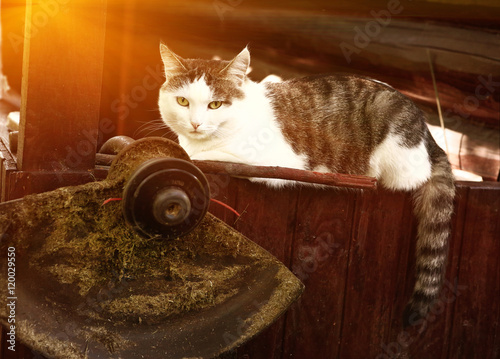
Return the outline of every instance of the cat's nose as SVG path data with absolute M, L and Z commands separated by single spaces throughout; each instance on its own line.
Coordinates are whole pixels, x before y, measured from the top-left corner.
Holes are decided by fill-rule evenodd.
M 196 129 L 197 131 L 197 128 L 201 125 L 198 123 L 191 122 L 191 124 L 195 131 Z

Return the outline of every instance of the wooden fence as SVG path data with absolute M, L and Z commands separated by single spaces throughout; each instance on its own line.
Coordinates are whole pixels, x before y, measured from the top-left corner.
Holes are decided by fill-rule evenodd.
M 494 359 L 500 356 L 500 211 L 500 184 L 492 182 L 476 183 L 459 182 L 456 203 L 446 280 L 441 297 L 428 320 L 407 331 L 401 328 L 401 313 L 412 292 L 416 224 L 412 213 L 410 196 L 406 193 L 397 193 L 379 189 L 374 191 L 326 190 L 307 188 L 275 190 L 243 180 L 211 176 L 212 190 L 218 199 L 232 206 L 242 214 L 240 218 L 223 208 L 211 205 L 212 212 L 273 254 L 291 268 L 306 286 L 304 294 L 278 322 L 238 351 L 238 358 L 301 358 L 341 359 L 394 358 L 405 343 L 410 343 L 411 358 L 442 359 L 468 358 Z
M 404 343 L 410 343 L 411 359 L 489 359 L 500 358 L 500 318 L 500 184 L 492 182 L 476 183 L 459 182 L 446 281 L 440 300 L 428 320 L 405 332 L 401 326 L 401 313 L 412 291 L 415 236 L 415 221 L 412 215 L 410 194 L 377 189 L 364 191 L 302 188 L 275 190 L 241 179 L 210 175 L 212 195 L 240 212 L 241 217 L 216 204 L 211 204 L 210 211 L 262 246 L 291 268 L 306 286 L 305 292 L 283 317 L 262 333 L 238 350 L 237 357 L 243 359 L 313 358 L 324 359 L 379 359 L 396 358 Z M 23 359 L 35 357 L 28 348 L 20 346 L 17 352 L 7 350 L 5 330 L 0 343 L 1 359 Z

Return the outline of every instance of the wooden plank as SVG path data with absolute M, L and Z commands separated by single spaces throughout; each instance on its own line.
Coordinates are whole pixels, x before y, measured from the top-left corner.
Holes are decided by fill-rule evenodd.
M 284 358 L 292 357 L 301 358 L 336 358 L 339 349 L 342 320 L 342 308 L 344 304 L 344 295 L 350 241 L 351 237 L 353 210 L 355 206 L 356 191 L 324 190 L 303 187 L 300 191 L 295 229 L 291 269 L 304 283 L 306 287 L 305 292 L 296 304 L 292 306 L 287 315 L 285 339 Z
M 328 186 L 356 188 L 361 189 L 375 189 L 377 186 L 376 178 L 367 176 L 312 171 L 276 166 L 256 166 L 239 163 L 218 161 L 192 160 L 193 164 L 199 168 L 205 174 L 215 174 L 229 176 L 249 178 L 253 177 L 257 177 L 280 179 L 284 179 L 314 184 L 323 184 Z M 105 165 L 110 166 L 116 155 L 96 153 L 96 164 Z
M 216 161 L 203 161 L 193 160 L 193 163 L 205 173 L 226 174 L 234 176 L 249 177 L 260 177 L 278 179 L 286 179 L 308 183 L 317 184 L 321 184 L 339 187 L 347 187 L 363 189 L 376 189 L 376 178 L 367 176 L 321 172 L 317 172 L 277 166 L 257 166 L 239 163 Z
M 292 188 L 272 189 L 262 184 L 252 182 L 242 179 L 237 179 L 238 183 L 237 203 L 236 208 L 238 212 L 243 214 L 236 224 L 235 228 L 261 246 L 272 254 L 286 265 L 290 263 L 290 254 L 293 232 L 293 225 L 295 222 L 295 212 L 297 204 L 297 197 L 298 193 L 296 188 Z
M 389 341 L 386 345 L 387 350 L 398 352 L 405 346 L 409 345 L 409 353 L 411 358 L 447 358 L 455 309 L 456 297 L 453 292 L 456 285 L 460 285 L 458 278 L 458 267 L 462 246 L 462 234 L 467 203 L 468 186 L 458 186 L 455 202 L 455 213 L 452 219 L 452 226 L 445 283 L 438 299 L 426 320 L 418 323 L 412 328 L 403 329 L 400 325 L 394 323 L 400 321 L 404 303 L 400 303 L 395 309 L 393 316 L 393 324 Z M 414 280 L 416 230 L 415 225 L 411 238 L 411 247 L 408 262 L 408 270 L 406 286 L 406 298 L 410 297 L 413 290 Z
M 398 194 L 404 197 L 403 216 L 401 227 L 402 232 L 399 237 L 400 253 L 397 262 L 397 270 L 393 273 L 388 275 L 392 276 L 396 284 L 394 304 L 392 306 L 389 327 L 390 328 L 385 340 L 378 343 L 377 352 L 377 358 L 393 357 L 390 355 L 396 355 L 403 352 L 407 346 L 407 341 L 415 341 L 414 333 L 410 331 L 408 340 L 408 331 L 403 329 L 402 322 L 402 314 L 407 303 L 412 294 L 415 281 L 414 271 L 416 232 L 417 221 L 413 214 L 413 205 L 410 194 L 402 192 Z M 386 206 L 391 202 L 385 200 Z
M 85 0 L 74 0 L 63 5 L 58 2 L 46 3 L 27 0 L 23 74 L 21 118 L 18 158 L 18 168 L 24 171 L 51 171 L 78 170 L 85 171 L 94 167 L 98 132 L 104 41 L 105 36 L 106 0 L 98 0 L 91 3 Z
M 283 350 L 283 335 L 285 319 L 286 316 L 283 316 L 253 339 L 237 349 L 237 359 L 281 359 Z
M 459 282 L 464 288 L 458 288 L 458 293 L 456 307 L 450 350 L 448 358 L 480 358 L 489 359 L 498 358 L 500 354 L 500 331 L 499 327 L 500 309 L 499 295 L 500 291 L 500 242 L 499 238 L 500 228 L 500 185 L 479 184 L 471 186 L 468 197 L 467 209 L 463 234 L 463 245 L 458 276 Z
M 233 208 L 236 208 L 238 181 L 226 175 L 221 175 L 205 174 L 209 183 L 211 198 L 215 199 Z M 211 202 L 209 206 L 209 211 L 211 213 L 231 226 L 234 226 L 235 221 L 237 220 L 237 216 L 231 211 L 216 203 Z
M 5 190 L 5 200 L 10 200 L 20 198 L 28 194 L 35 194 L 53 190 L 62 187 L 75 185 L 79 185 L 100 179 L 102 179 L 102 173 L 98 171 L 97 177 L 92 170 L 83 172 L 34 172 L 14 171 L 6 173 Z
M 247 180 L 238 179 L 238 186 L 236 210 L 242 214 L 241 218 L 236 222 L 235 228 L 268 251 L 287 266 L 290 261 L 290 254 L 293 236 L 295 219 L 295 211 L 297 203 L 297 189 L 289 188 L 275 190 L 267 188 L 265 185 L 253 183 Z M 238 358 L 248 357 L 258 359 L 281 358 L 283 337 L 284 317 L 280 317 L 277 322 L 246 345 L 238 349 Z M 257 309 L 260 303 L 255 303 Z
M 408 253 L 411 233 L 411 219 L 410 208 L 406 205 L 408 194 L 399 192 L 393 193 L 383 190 L 375 192 L 365 192 L 360 196 L 354 219 L 355 226 L 351 245 L 342 328 L 341 346 L 339 358 L 357 358 L 376 357 L 383 354 L 385 349 L 384 345 L 391 342 L 389 335 L 392 313 L 395 307 L 403 308 L 409 298 L 405 297 L 403 281 L 406 275 L 406 262 L 400 258 Z

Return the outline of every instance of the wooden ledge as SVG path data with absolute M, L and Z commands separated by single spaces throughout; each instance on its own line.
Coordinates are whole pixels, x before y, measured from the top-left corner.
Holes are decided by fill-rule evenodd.
M 210 174 L 223 174 L 236 177 L 251 177 L 281 179 L 288 180 L 339 187 L 345 187 L 361 189 L 374 189 L 378 186 L 375 178 L 361 175 L 352 175 L 332 173 L 323 173 L 282 167 L 270 166 L 255 166 L 229 162 L 192 160 L 193 162 L 202 172 Z M 96 153 L 96 164 L 101 165 L 110 166 L 115 156 L 113 155 Z

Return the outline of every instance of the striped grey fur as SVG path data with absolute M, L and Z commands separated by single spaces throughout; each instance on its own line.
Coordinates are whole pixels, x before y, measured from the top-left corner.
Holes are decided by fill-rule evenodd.
M 412 148 L 424 139 L 431 166 L 431 178 L 413 191 L 414 211 L 418 224 L 416 250 L 416 280 L 413 294 L 405 310 L 403 318 L 405 325 L 415 323 L 426 314 L 437 299 L 443 282 L 447 261 L 448 241 L 455 193 L 454 178 L 446 155 L 433 139 L 425 123 L 425 115 L 409 99 L 390 87 L 363 77 L 340 74 L 342 75 L 317 76 L 267 85 L 269 94 L 273 101 L 276 117 L 280 123 L 285 137 L 297 153 L 306 155 L 308 159 L 308 170 L 323 166 L 334 172 L 353 174 L 366 174 L 369 164 L 370 156 L 375 148 L 380 144 L 392 129 L 404 139 L 404 146 Z

